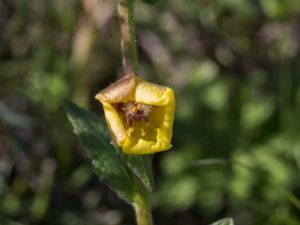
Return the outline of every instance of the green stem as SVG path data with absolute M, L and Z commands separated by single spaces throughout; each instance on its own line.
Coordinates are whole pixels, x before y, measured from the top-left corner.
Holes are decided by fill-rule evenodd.
M 133 206 L 134 207 L 137 224 L 138 225 L 152 225 L 152 220 L 151 209 L 149 201 L 149 194 L 142 184 L 141 184 L 139 180 L 136 179 L 135 184 L 135 192 Z
M 139 70 L 138 56 L 137 52 L 136 37 L 134 24 L 133 7 L 134 0 L 118 0 L 117 10 L 118 10 L 119 19 L 120 23 L 121 39 L 121 43 L 122 59 L 123 67 L 125 74 L 135 73 L 135 72 Z
M 134 27 L 134 23 L 133 8 L 134 0 L 118 0 L 117 8 L 120 22 L 121 40 L 122 62 L 125 75 L 135 73 L 139 70 L 139 66 L 137 50 L 135 29 Z M 135 212 L 136 217 L 137 225 L 152 225 L 152 221 L 151 210 L 149 202 L 149 193 L 137 178 L 135 178 L 135 189 L 133 201 L 133 205 Z

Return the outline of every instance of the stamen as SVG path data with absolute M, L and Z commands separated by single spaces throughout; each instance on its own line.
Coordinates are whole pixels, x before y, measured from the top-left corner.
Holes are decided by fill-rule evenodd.
M 148 123 L 151 116 L 155 108 L 155 106 L 153 106 L 146 104 L 138 102 L 132 101 L 128 101 L 130 102 L 122 103 L 118 103 L 116 106 L 117 111 L 119 111 L 123 116 L 128 126 L 129 127 L 133 127 L 133 123 L 138 122 L 144 122 Z

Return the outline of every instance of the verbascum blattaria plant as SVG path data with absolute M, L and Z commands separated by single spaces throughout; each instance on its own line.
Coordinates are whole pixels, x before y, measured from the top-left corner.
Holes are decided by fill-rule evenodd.
M 134 207 L 137 225 L 152 225 L 151 207 L 149 201 L 149 195 L 153 190 L 153 178 L 151 164 L 153 153 L 169 150 L 172 146 L 172 139 L 173 125 L 175 110 L 175 98 L 172 88 L 148 82 L 138 76 L 139 67 L 134 26 L 133 11 L 134 0 L 119 0 L 117 4 L 117 10 L 120 24 L 122 61 L 124 73 L 123 77 L 95 95 L 95 99 L 101 102 L 104 111 L 105 121 L 88 111 L 80 107 L 69 101 L 65 104 L 68 117 L 74 127 L 74 131 L 78 136 L 82 145 L 83 145 L 90 155 L 95 173 L 113 190 L 124 200 Z M 227 224 L 229 225 L 234 224 L 229 220 L 221 221 L 215 225 Z M 159 0 L 144 0 L 144 2 L 151 4 L 156 4 Z

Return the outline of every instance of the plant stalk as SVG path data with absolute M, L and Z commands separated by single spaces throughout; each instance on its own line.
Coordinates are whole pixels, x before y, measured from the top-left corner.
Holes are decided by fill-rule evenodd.
M 134 23 L 133 8 L 134 0 L 118 0 L 117 8 L 119 19 L 120 24 L 121 40 L 121 44 L 122 60 L 123 68 L 125 75 L 135 73 L 139 70 L 139 66 L 137 49 L 135 28 Z M 133 201 L 133 205 L 135 212 L 136 219 L 137 225 L 152 225 L 152 221 L 151 208 L 149 202 L 149 193 L 137 178 L 135 178 L 135 188 Z
M 148 192 L 136 177 L 135 186 L 135 192 L 133 205 L 135 212 L 135 214 L 137 225 L 152 225 L 152 220 L 151 209 L 149 201 L 149 194 Z
M 122 62 L 125 75 L 137 72 L 139 69 L 138 55 L 137 52 L 136 38 L 134 22 L 133 9 L 134 0 L 118 0 L 117 8 L 119 19 L 120 24 L 121 40 Z

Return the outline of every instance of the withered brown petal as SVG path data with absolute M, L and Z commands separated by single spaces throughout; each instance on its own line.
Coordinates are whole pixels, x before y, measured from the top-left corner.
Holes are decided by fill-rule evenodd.
M 112 103 L 112 104 L 126 101 L 127 100 L 133 95 L 135 89 L 136 83 L 135 75 L 134 74 L 130 74 L 123 77 L 123 78 L 112 84 L 103 90 L 98 93 L 95 97 L 97 100 Z

